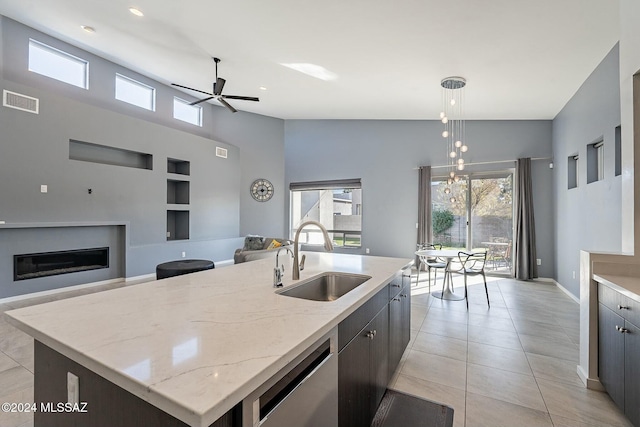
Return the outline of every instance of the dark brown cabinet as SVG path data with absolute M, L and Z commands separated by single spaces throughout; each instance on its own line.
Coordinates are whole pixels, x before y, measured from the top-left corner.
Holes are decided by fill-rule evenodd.
M 392 298 L 389 304 L 389 377 L 391 377 L 395 371 L 410 340 L 410 315 L 411 305 L 410 278 L 402 276 L 402 286 Z M 392 296 L 395 292 L 394 289 L 398 289 L 391 287 Z
M 599 328 L 598 337 L 599 365 L 598 369 L 600 381 L 611 398 L 635 426 L 640 426 L 640 329 L 630 321 L 638 319 L 640 304 L 606 286 L 599 284 L 598 289 L 599 304 L 598 323 Z
M 385 392 L 391 376 L 395 370 L 409 341 L 410 297 L 410 283 L 409 276 L 404 278 L 399 273 L 387 286 L 339 325 L 339 341 L 341 345 L 338 362 L 339 427 L 369 427 Z M 371 319 L 363 327 L 364 319 Z M 359 331 L 353 334 L 354 329 Z

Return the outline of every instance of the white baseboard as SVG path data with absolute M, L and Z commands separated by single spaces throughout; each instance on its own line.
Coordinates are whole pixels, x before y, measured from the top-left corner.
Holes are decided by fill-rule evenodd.
M 155 280 L 157 274 L 153 273 L 149 273 L 151 274 L 148 274 L 137 276 L 128 277 L 124 279 L 125 283 L 142 280 L 146 281 L 147 280 Z
M 37 292 L 14 296 L 0 299 L 0 304 L 7 303 L 44 296 L 48 296 L 61 293 L 82 289 L 88 288 L 120 282 L 124 280 L 123 278 L 117 278 L 102 281 L 59 288 Z
M 228 259 L 226 260 L 216 261 L 215 264 L 215 268 L 223 267 L 227 266 L 234 265 L 234 260 L 232 259 Z
M 537 280 L 553 283 L 554 284 L 561 290 L 577 303 L 580 304 L 580 301 L 578 297 L 573 294 L 564 287 L 554 279 L 552 278 L 538 278 Z
M 587 389 L 598 391 L 605 391 L 605 389 L 601 382 L 597 379 L 588 378 L 587 374 L 580 365 L 577 365 L 577 373 L 580 379 Z

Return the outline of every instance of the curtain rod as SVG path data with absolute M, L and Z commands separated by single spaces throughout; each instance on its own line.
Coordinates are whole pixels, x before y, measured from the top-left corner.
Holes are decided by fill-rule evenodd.
M 492 161 L 483 162 L 465 163 L 465 167 L 469 166 L 480 165 L 492 164 L 507 163 L 513 163 L 517 161 L 517 159 L 512 160 L 508 160 Z M 432 169 L 449 168 L 456 165 L 441 165 L 439 166 L 431 166 Z M 531 158 L 532 161 L 545 160 L 552 160 L 552 157 L 539 157 L 535 158 Z M 416 170 L 420 168 L 418 167 L 413 169 Z

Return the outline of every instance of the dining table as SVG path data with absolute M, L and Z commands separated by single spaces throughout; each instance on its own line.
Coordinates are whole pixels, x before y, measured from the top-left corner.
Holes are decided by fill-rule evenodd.
M 431 295 L 440 299 L 456 301 L 464 299 L 464 295 L 461 295 L 454 293 L 451 272 L 451 263 L 454 258 L 458 258 L 458 254 L 462 251 L 459 249 L 443 249 L 441 250 L 435 249 L 416 250 L 415 255 L 419 257 L 423 262 L 428 258 L 438 258 L 446 260 L 444 284 L 443 291 L 434 291 Z

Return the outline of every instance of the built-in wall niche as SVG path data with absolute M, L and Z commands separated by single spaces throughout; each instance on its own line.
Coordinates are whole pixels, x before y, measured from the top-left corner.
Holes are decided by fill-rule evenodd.
M 568 174 L 568 189 L 576 188 L 578 185 L 579 179 L 578 181 L 579 169 L 579 157 L 577 153 L 568 157 L 568 162 L 567 166 Z
M 190 163 L 191 162 L 172 158 L 167 158 L 167 172 L 170 173 L 182 175 L 190 175 Z
M 185 240 L 189 239 L 189 210 L 167 210 L 167 233 L 166 237 L 168 241 L 179 240 Z
M 178 180 L 168 179 L 167 182 L 167 204 L 183 204 L 188 205 L 190 201 L 189 193 L 190 189 L 190 181 L 182 181 Z
M 621 127 L 620 125 L 615 128 L 614 142 L 615 142 L 614 146 L 615 156 L 615 176 L 620 176 L 622 172 L 622 164 L 621 141 Z
M 605 171 L 604 164 L 604 143 L 602 139 L 594 143 L 587 145 L 587 184 L 598 181 L 603 180 Z
M 151 170 L 153 169 L 153 156 L 150 154 L 92 143 L 69 139 L 69 159 L 95 163 Z

